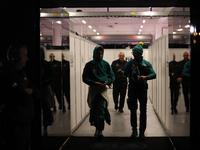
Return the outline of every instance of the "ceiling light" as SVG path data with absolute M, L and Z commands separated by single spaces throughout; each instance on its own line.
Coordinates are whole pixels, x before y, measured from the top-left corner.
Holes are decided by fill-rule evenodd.
M 179 28 L 181 29 L 177 29 L 177 31 L 183 31 L 183 29 Z
M 190 28 L 190 25 L 186 25 L 185 28 Z
M 143 31 L 141 30 L 140 28 L 139 32 Z
M 141 28 L 143 28 L 143 25 L 141 25 Z
M 93 27 L 89 25 L 88 27 L 91 28 Z
M 99 35 L 99 33 L 96 34 Z
M 86 24 L 86 21 L 84 20 L 81 21 L 85 24 Z
M 93 31 L 96 32 L 95 28 Z
M 143 20 L 143 23 L 147 22 L 145 21 L 147 20 Z
M 173 34 L 176 34 L 176 32 L 173 32 Z
M 60 21 L 56 21 L 56 23 L 61 24 L 63 23 Z
M 142 33 L 138 32 L 139 35 Z

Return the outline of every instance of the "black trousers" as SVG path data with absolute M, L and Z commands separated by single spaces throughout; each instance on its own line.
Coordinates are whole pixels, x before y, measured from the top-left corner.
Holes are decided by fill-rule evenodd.
M 137 115 L 138 103 L 138 99 L 140 103 L 140 126 L 139 128 L 140 132 L 145 132 L 146 128 L 147 116 L 147 89 L 137 89 L 135 88 L 133 89 L 129 87 L 128 96 L 129 97 L 127 102 L 128 104 L 128 108 L 130 109 L 131 115 L 130 117 L 131 123 L 132 128 L 133 132 L 137 130 Z
M 180 85 L 179 83 L 170 83 L 170 87 L 171 97 L 171 109 L 174 110 L 176 108 L 178 100 L 179 95 L 179 91 Z
M 127 82 L 120 82 L 118 83 L 114 82 L 113 85 L 113 98 L 115 105 L 118 105 L 119 102 L 119 109 L 123 109 L 125 100 L 126 93 L 127 87 Z M 120 102 L 119 99 L 119 94 L 120 96 Z

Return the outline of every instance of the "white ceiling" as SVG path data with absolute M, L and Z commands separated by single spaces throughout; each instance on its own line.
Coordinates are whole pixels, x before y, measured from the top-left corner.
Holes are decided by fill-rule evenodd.
M 142 29 L 141 34 L 150 34 L 154 35 L 157 27 L 160 26 L 167 27 L 170 32 L 171 32 L 175 31 L 178 33 L 176 34 L 183 33 L 189 33 L 189 29 L 186 29 L 185 26 L 189 24 L 190 17 L 151 17 L 153 18 L 147 17 L 94 17 L 84 17 L 82 18 L 70 18 L 70 29 L 76 31 L 78 34 L 83 35 L 96 35 L 96 32 L 93 32 L 93 28 L 94 29 L 99 33 L 102 35 L 125 34 L 138 34 L 139 30 Z M 150 11 L 150 8 L 129 8 L 125 7 L 127 8 L 61 8 L 45 9 L 41 9 L 41 12 L 51 12 L 49 13 L 56 12 L 75 12 L 78 10 L 82 10 L 82 12 L 108 12 L 106 11 L 113 12 L 125 12 L 130 11 L 128 12 L 137 11 Z M 41 23 L 44 28 L 40 28 L 42 29 L 47 28 L 51 29 L 52 28 L 52 24 L 55 24 L 58 19 L 62 22 L 62 27 L 66 28 L 65 29 L 69 27 L 68 19 L 62 18 L 64 19 L 52 18 L 41 18 Z M 163 12 L 163 11 L 167 12 L 172 11 L 189 11 L 189 8 L 182 8 L 166 7 L 163 7 L 159 8 L 152 8 L 152 11 L 159 11 Z M 179 27 L 183 29 L 183 31 L 176 31 Z M 82 20 L 86 20 L 86 24 L 82 24 Z M 92 29 L 88 28 L 88 25 L 92 25 Z M 143 23 L 143 21 L 144 20 L 147 22 Z M 140 27 L 143 25 L 143 28 Z

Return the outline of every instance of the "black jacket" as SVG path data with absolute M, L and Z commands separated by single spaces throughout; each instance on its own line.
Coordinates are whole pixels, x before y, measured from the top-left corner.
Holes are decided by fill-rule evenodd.
M 171 84 L 177 83 L 176 79 L 181 77 L 182 75 L 181 69 L 179 63 L 175 61 L 171 61 L 170 63 L 169 61 L 169 69 L 170 83 Z M 172 76 L 172 73 L 174 73 L 174 76 Z
M 0 63 L 0 100 L 1 112 L 1 116 L 6 119 L 7 122 L 14 123 L 21 123 L 19 124 L 26 123 L 30 123 L 33 117 L 34 111 L 33 107 L 33 103 L 34 99 L 38 99 L 39 97 L 39 92 L 37 88 L 28 80 L 24 72 L 21 69 L 20 71 L 16 69 L 15 68 L 9 61 L 4 61 Z M 34 94 L 30 95 L 25 92 L 25 88 L 31 88 L 33 89 L 33 93 Z
M 125 69 L 125 68 L 127 61 L 124 60 L 124 62 L 121 62 L 118 58 L 118 60 L 113 61 L 111 65 L 113 71 L 115 75 L 115 83 L 126 82 L 127 82 L 127 81 L 123 79 L 123 75 L 120 71 L 120 68 L 123 72 Z

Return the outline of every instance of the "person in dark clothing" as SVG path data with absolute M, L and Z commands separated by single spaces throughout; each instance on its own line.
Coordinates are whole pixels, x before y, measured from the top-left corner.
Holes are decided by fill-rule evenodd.
M 3 138 L 3 143 L 2 140 L 0 144 L 1 146 L 1 150 L 29 150 L 30 144 L 30 125 L 33 118 L 34 112 L 34 101 L 39 98 L 39 92 L 36 86 L 33 85 L 26 75 L 22 70 L 28 60 L 27 53 L 27 46 L 19 44 L 15 44 L 10 46 L 7 52 L 7 60 L 2 61 L 0 64 L 0 104 L 0 117 L 1 121 L 0 126 L 0 133 Z
M 42 47 L 40 48 L 41 56 L 40 54 L 41 60 L 41 89 L 42 101 L 43 119 L 43 125 L 44 129 L 43 132 L 43 136 L 47 136 L 48 135 L 47 128 L 48 126 L 52 125 L 53 121 L 53 114 L 51 108 L 53 108 L 54 104 L 54 99 L 53 94 L 51 88 L 52 83 L 53 85 L 53 69 L 52 64 L 44 59 L 45 57 L 44 49 Z
M 188 97 L 189 91 L 189 87 L 188 80 L 186 78 L 182 78 L 182 86 L 184 98 L 186 110 L 186 112 L 189 112 L 189 95 Z M 183 60 L 179 62 L 180 70 L 181 70 L 181 74 L 182 74 L 185 64 L 185 63 L 189 61 L 189 54 L 186 52 L 185 51 L 183 55 L 184 59 Z
M 123 113 L 124 102 L 125 100 L 127 85 L 127 80 L 124 80 L 123 77 L 124 71 L 127 61 L 125 60 L 124 59 L 125 56 L 123 52 L 120 52 L 118 56 L 119 58 L 119 59 L 112 62 L 111 66 L 113 71 L 115 75 L 115 80 L 113 84 L 113 98 L 115 106 L 116 111 L 119 108 L 119 112 Z M 118 106 L 118 99 L 120 93 L 120 100 L 119 107 Z
M 61 94 L 62 96 L 61 91 L 62 93 L 61 88 L 61 62 L 56 60 L 55 61 L 55 56 L 52 52 L 49 56 L 50 60 L 49 62 L 51 62 L 53 66 L 54 76 L 54 82 L 52 86 L 51 85 L 52 89 L 54 95 L 55 94 L 57 101 L 59 105 L 59 110 L 62 110 L 62 98 Z M 54 111 L 56 111 L 56 107 L 55 102 L 54 100 Z
M 70 68 L 69 61 L 68 61 L 64 59 L 64 55 L 62 52 L 62 74 L 63 78 L 62 76 L 63 80 L 63 111 L 64 111 L 66 110 L 64 101 L 64 97 L 65 95 L 68 105 L 68 110 L 70 110 Z
M 95 136 L 96 137 L 103 137 L 102 131 L 104 130 L 104 121 L 106 121 L 110 126 L 111 121 L 110 116 L 108 109 L 108 102 L 109 102 L 106 85 L 110 85 L 114 82 L 115 78 L 115 76 L 109 63 L 103 60 L 103 55 L 104 51 L 103 47 L 99 46 L 94 47 L 93 56 L 93 60 L 90 61 L 85 65 L 82 76 L 83 82 L 89 85 L 88 100 L 87 98 L 88 105 L 90 108 L 90 118 L 89 120 L 91 125 L 96 127 Z
M 153 69 L 151 63 L 143 59 L 142 55 L 143 53 L 143 46 L 142 48 L 143 43 L 140 42 L 138 46 L 137 44 L 132 50 L 132 53 L 134 57 L 134 59 L 130 60 L 126 65 L 124 73 L 125 80 L 126 80 L 128 76 L 129 79 L 128 94 L 127 104 L 131 114 L 131 119 L 132 133 L 131 137 L 135 138 L 138 134 L 137 129 L 137 111 L 138 105 L 137 101 L 139 100 L 140 104 L 140 126 L 139 130 L 140 130 L 139 138 L 141 139 L 145 139 L 145 135 L 144 133 L 146 129 L 147 111 L 147 91 L 148 87 L 147 80 L 155 79 L 156 77 L 155 71 Z
M 169 62 L 169 68 L 170 84 L 171 100 L 171 114 L 176 113 L 178 113 L 178 111 L 176 107 L 177 105 L 179 95 L 179 91 L 181 79 L 181 72 L 178 62 L 175 61 L 175 54 L 173 54 L 173 61 Z

